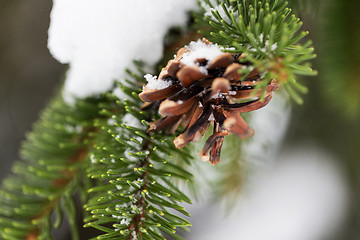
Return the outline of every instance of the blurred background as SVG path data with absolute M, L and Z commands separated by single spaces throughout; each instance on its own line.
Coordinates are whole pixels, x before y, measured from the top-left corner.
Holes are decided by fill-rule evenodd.
M 360 238 L 360 76 L 360 0 L 332 1 L 302 1 L 292 0 L 291 3 L 304 22 L 304 29 L 309 30 L 318 55 L 313 65 L 319 72 L 319 76 L 302 79 L 302 83 L 308 86 L 310 91 L 304 98 L 304 105 L 299 106 L 292 102 L 291 112 L 279 151 L 273 157 L 274 161 L 265 162 L 248 185 L 252 186 L 241 201 L 243 206 L 226 218 L 211 207 L 210 201 L 192 206 L 194 228 L 190 235 L 186 235 L 186 239 L 217 239 L 235 234 L 242 240 L 355 240 Z M 52 5 L 51 1 L 37 0 L 0 0 L 0 165 L 0 179 L 8 175 L 13 161 L 18 159 L 18 151 L 21 141 L 25 139 L 25 133 L 31 129 L 31 125 L 37 120 L 40 112 L 59 89 L 66 66 L 62 65 L 52 58 L 47 48 L 47 31 L 49 24 L 49 15 Z
M 0 151 L 0 158 L 1 164 L 0 173 L 1 179 L 8 173 L 11 167 L 11 163 L 18 158 L 18 152 L 21 141 L 25 139 L 25 133 L 31 129 L 31 125 L 38 119 L 40 111 L 45 107 L 47 103 L 55 94 L 60 85 L 61 77 L 64 72 L 65 67 L 52 58 L 47 48 L 47 31 L 49 24 L 49 15 L 52 5 L 52 1 L 44 1 L 34 0 L 24 1 L 16 0 L 12 1 L 4 0 L 0 0 L 0 113 L 0 124 L 1 128 L 0 141 L 1 146 Z

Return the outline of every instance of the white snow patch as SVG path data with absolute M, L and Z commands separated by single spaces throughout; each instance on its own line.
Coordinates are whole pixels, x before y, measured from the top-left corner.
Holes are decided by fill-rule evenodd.
M 204 58 L 208 61 L 207 65 L 209 65 L 214 58 L 222 54 L 224 54 L 223 53 L 220 48 L 217 44 L 207 44 L 203 42 L 199 39 L 197 42 L 193 41 L 187 46 L 185 46 L 186 50 L 187 50 L 184 54 L 181 60 L 180 60 L 182 64 L 190 66 L 192 66 L 196 65 L 195 60 L 199 58 Z
M 137 160 L 134 156 L 130 155 L 134 153 L 131 151 L 131 150 L 127 149 L 124 153 L 125 158 L 131 161 L 136 161 Z
M 263 42 L 264 38 L 264 36 L 262 32 L 259 36 L 260 42 Z
M 215 119 L 213 113 L 211 113 L 208 119 L 208 121 L 214 121 Z
M 262 52 L 266 53 L 269 46 L 269 41 L 267 40 L 266 39 L 264 48 L 261 49 Z M 275 43 L 271 45 L 270 48 L 271 52 L 272 52 L 277 49 L 278 45 L 279 44 Z
M 166 0 L 108 0 L 104 1 L 92 0 L 54 0 L 49 31 L 48 48 L 53 56 L 62 63 L 71 65 L 67 74 L 64 89 L 64 97 L 71 102 L 75 96 L 80 98 L 98 94 L 112 88 L 115 79 L 122 81 L 125 77 L 125 69 L 131 67 L 133 59 L 142 60 L 151 65 L 159 61 L 163 51 L 163 39 L 169 28 L 175 25 L 182 25 L 186 23 L 187 17 L 186 11 L 195 9 L 197 5 L 195 0 L 170 1 Z
M 127 99 L 128 97 L 128 95 L 127 95 L 123 92 L 121 88 L 117 87 L 113 90 L 113 94 L 118 98 L 122 100 Z
M 155 89 L 159 90 L 164 89 L 170 86 L 171 86 L 171 81 L 167 81 L 162 79 L 157 79 L 157 76 L 153 76 L 150 74 L 146 74 L 144 77 L 147 81 L 148 82 L 146 86 L 143 88 L 150 89 Z
M 112 126 L 116 124 L 116 120 L 113 118 L 109 118 L 107 121 L 108 125 L 112 125 Z
M 122 123 L 128 126 L 134 127 L 137 128 L 143 128 L 143 126 L 138 119 L 133 116 L 133 115 L 128 113 L 126 114 L 125 115 L 122 120 Z
M 193 225 L 191 234 L 185 235 L 185 239 L 192 240 L 204 239 L 208 240 L 229 239 L 254 240 L 310 240 L 331 239 L 338 228 L 343 222 L 346 212 L 348 197 L 346 182 L 339 167 L 334 163 L 340 161 L 330 154 L 319 150 L 319 146 L 313 146 L 297 144 L 295 148 L 282 155 L 276 163 L 263 169 L 252 177 L 252 182 L 248 182 L 246 188 L 243 192 L 242 199 L 234 209 L 224 218 L 224 211 L 215 204 L 196 204 L 187 208 L 192 214 Z M 206 219 L 215 219 L 220 219 L 216 228 L 209 228 Z
M 278 45 L 279 44 L 276 43 L 272 44 L 271 49 L 271 51 L 277 50 L 276 49 Z
M 70 133 L 81 133 L 83 130 L 83 126 L 79 124 L 79 125 L 74 126 L 67 124 L 64 125 L 64 126 L 67 132 L 68 131 Z
M 120 224 L 125 225 L 129 225 L 130 224 L 130 220 L 129 219 L 125 219 L 125 218 L 121 220 Z
M 112 215 L 113 218 L 122 219 L 124 217 L 116 215 Z
M 126 203 L 121 203 L 123 204 L 116 204 L 115 208 L 117 209 L 129 207 L 128 206 Z
M 96 163 L 96 160 L 94 154 L 91 154 L 90 157 L 91 163 L 94 163 L 92 164 Z
M 257 43 L 261 44 L 264 43 L 264 47 L 259 48 L 260 51 L 264 53 L 267 53 L 269 46 L 269 40 L 265 40 L 264 42 L 264 35 L 262 32 L 259 36 L 259 42 Z M 278 46 L 278 45 L 279 44 L 275 43 L 270 46 L 270 51 L 272 52 L 276 50 Z M 249 48 L 249 51 L 256 52 L 258 52 L 259 51 L 255 48 Z M 269 38 L 269 35 L 266 37 Z
M 216 1 L 210 1 L 210 3 L 214 6 L 212 7 L 210 6 L 205 3 L 202 4 L 202 6 L 206 11 L 204 15 L 205 16 L 215 21 L 217 21 L 217 19 L 213 16 L 212 12 L 218 11 L 219 14 L 224 21 L 229 24 L 233 24 L 231 20 L 224 10 L 222 6 L 216 3 Z M 230 14 L 233 13 L 236 20 L 238 17 L 238 13 L 233 11 L 235 10 L 230 6 L 226 6 L 226 3 L 225 5 L 228 10 Z
M 208 74 L 208 70 L 207 70 L 206 66 L 199 66 L 199 71 L 204 74 L 207 75 Z
M 138 178 L 136 181 L 137 183 L 142 184 L 144 183 L 144 179 Z
M 133 240 L 137 240 L 138 239 L 136 231 L 133 231 L 131 234 Z

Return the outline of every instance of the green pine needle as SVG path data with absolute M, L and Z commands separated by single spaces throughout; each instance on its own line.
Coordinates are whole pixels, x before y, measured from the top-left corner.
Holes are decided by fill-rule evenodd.
M 312 76 L 317 74 L 306 62 L 316 57 L 310 41 L 304 43 L 300 43 L 308 33 L 304 31 L 299 32 L 302 25 L 300 19 L 291 14 L 291 9 L 287 8 L 287 2 L 282 0 L 265 0 L 261 1 L 253 0 L 216 1 L 218 5 L 214 5 L 214 1 L 204 0 L 199 2 L 205 14 L 205 19 L 211 27 L 210 34 L 204 34 L 211 41 L 222 45 L 231 49 L 226 51 L 238 53 L 243 53 L 245 57 L 240 60 L 244 62 L 250 61 L 262 74 L 262 80 L 267 84 L 274 78 L 284 87 L 292 98 L 298 103 L 303 103 L 298 91 L 302 93 L 306 91 L 304 87 L 299 87 L 295 80 L 296 75 L 308 75 Z M 204 21 L 198 17 L 198 22 Z
M 0 239 L 52 239 L 50 231 L 53 224 L 58 228 L 62 222 L 63 211 L 67 213 L 68 219 L 72 226 L 73 239 L 77 239 L 76 212 L 72 194 L 79 188 L 80 184 L 78 177 L 85 168 L 89 136 L 93 129 L 92 124 L 93 120 L 98 114 L 97 102 L 101 99 L 92 99 L 78 100 L 74 106 L 69 106 L 58 96 L 43 113 L 40 120 L 35 124 L 33 132 L 29 134 L 21 149 L 22 161 L 15 162 L 13 168 L 14 175 L 9 177 L 4 180 L 0 190 Z M 50 218 L 53 211 L 56 211 L 56 220 L 52 224 Z
M 96 121 L 96 126 L 101 130 L 94 136 L 96 144 L 91 154 L 92 165 L 87 171 L 89 176 L 97 181 L 97 186 L 89 190 L 92 196 L 86 205 L 86 210 L 91 212 L 92 217 L 86 219 L 85 227 L 94 227 L 105 233 L 96 239 L 130 239 L 136 237 L 140 239 L 164 239 L 162 232 L 172 236 L 176 239 L 181 239 L 176 233 L 177 229 L 185 229 L 192 224 L 172 212 L 176 211 L 183 215 L 190 216 L 181 205 L 182 202 L 192 203 L 190 199 L 177 187 L 172 182 L 175 178 L 184 181 L 191 181 L 192 175 L 176 162 L 172 156 L 179 153 L 184 163 L 190 163 L 191 156 L 176 148 L 172 142 L 173 138 L 160 133 L 152 134 L 147 133 L 148 121 L 152 121 L 152 116 L 148 113 L 142 112 L 140 108 L 142 103 L 137 96 L 138 92 L 131 86 L 124 85 L 119 83 L 118 86 L 129 98 L 133 98 L 133 101 L 117 99 L 111 94 L 106 95 L 113 100 L 101 105 L 103 109 L 99 112 L 104 116 Z M 134 79 L 139 79 L 139 76 L 132 72 L 129 72 Z

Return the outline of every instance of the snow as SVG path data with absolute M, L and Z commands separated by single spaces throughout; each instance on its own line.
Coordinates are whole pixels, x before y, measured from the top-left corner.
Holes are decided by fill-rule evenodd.
M 208 119 L 208 121 L 214 121 L 215 119 L 213 113 L 211 113 Z
M 233 209 L 224 218 L 224 210 L 216 204 L 195 203 L 186 208 L 192 213 L 192 225 L 191 234 L 183 236 L 189 240 L 206 239 L 206 240 L 229 239 L 254 240 L 309 240 L 332 239 L 336 230 L 343 222 L 348 202 L 348 191 L 346 187 L 346 181 L 337 163 L 341 159 L 335 159 L 333 155 L 319 150 L 320 146 L 297 144 L 295 148 L 283 153 L 275 163 L 261 170 L 248 185 L 242 195 L 237 207 Z M 217 228 L 209 228 L 208 222 L 202 219 L 214 219 L 218 219 Z
M 227 206 L 226 210 L 218 204 L 214 204 L 211 198 L 213 191 L 211 180 L 218 178 L 218 170 L 209 164 L 201 165 L 201 176 L 197 174 L 198 189 L 200 201 L 185 206 L 191 214 L 192 229 L 190 233 L 183 238 L 191 240 L 204 239 L 208 240 L 227 239 L 258 240 L 309 240 L 330 239 L 343 220 L 346 212 L 347 202 L 347 194 L 346 183 L 340 168 L 335 163 L 340 162 L 333 155 L 322 150 L 320 146 L 312 143 L 301 144 L 297 142 L 291 148 L 288 144 L 283 148 L 280 145 L 285 134 L 290 120 L 291 110 L 287 95 L 281 95 L 285 92 L 278 91 L 268 106 L 260 110 L 252 112 L 247 124 L 255 130 L 255 135 L 244 142 L 241 148 L 245 150 L 245 158 L 250 167 L 245 170 L 248 176 L 241 190 L 241 196 L 233 209 Z M 215 219 L 219 220 L 216 228 L 209 228 L 209 223 L 203 219 Z M 204 143 L 200 144 L 195 147 L 202 148 Z M 280 151 L 286 148 L 286 152 Z
M 202 6 L 205 10 L 206 11 L 204 15 L 212 20 L 217 21 L 217 19 L 213 16 L 212 12 L 218 11 L 219 14 L 224 21 L 229 24 L 232 24 L 232 22 L 224 10 L 221 5 L 217 4 L 216 1 L 210 1 L 210 3 L 214 6 L 212 7 L 210 6 L 205 3 L 206 2 L 202 3 Z M 234 13 L 235 20 L 236 18 L 237 20 L 238 16 L 237 12 L 234 12 L 234 9 L 230 6 L 226 6 L 226 3 L 225 5 L 230 13 Z
M 213 16 L 212 12 L 217 11 L 218 11 L 218 12 L 221 17 L 226 23 L 231 24 L 232 22 L 231 20 L 227 15 L 221 6 L 220 5 L 213 8 L 209 8 L 205 14 L 205 16 L 209 17 L 214 20 L 216 20 L 217 19 Z M 234 9 L 231 7 L 227 8 L 231 11 L 228 12 L 230 12 Z
M 131 234 L 133 240 L 137 240 L 138 238 L 137 239 L 137 235 L 136 231 L 133 231 Z
M 279 44 L 276 43 L 272 44 L 271 49 L 271 51 L 277 50 L 276 49 L 278 45 Z
M 95 157 L 94 154 L 91 154 L 90 157 L 91 163 L 96 163 L 97 162 Z
M 138 119 L 131 114 L 129 113 L 125 114 L 125 115 L 122 120 L 122 123 L 128 126 L 142 129 L 145 127 L 140 123 L 139 119 Z
M 269 44 L 269 40 L 265 40 L 264 42 L 264 34 L 262 33 L 260 34 L 259 35 L 259 43 L 258 41 L 259 45 L 265 44 L 264 45 L 264 47 L 259 48 L 261 52 L 266 53 L 268 52 Z M 270 46 L 270 51 L 273 52 L 277 49 L 278 45 L 279 44 L 275 43 Z M 249 50 L 253 52 L 257 52 L 258 50 L 255 48 L 249 48 Z M 269 35 L 267 35 L 267 38 L 269 38 Z
M 104 1 L 92 0 L 54 0 L 49 30 L 48 48 L 53 56 L 60 62 L 64 64 L 69 64 L 70 68 L 67 73 L 64 89 L 64 97 L 71 101 L 72 97 L 85 97 L 98 94 L 112 88 L 115 79 L 121 81 L 125 78 L 125 69 L 131 67 L 133 60 L 142 60 L 151 65 L 159 61 L 163 52 L 163 38 L 170 27 L 185 24 L 187 19 L 186 12 L 196 8 L 196 0 L 184 0 L 180 1 L 170 0 L 108 0 Z
M 125 225 L 129 225 L 130 224 L 130 220 L 128 219 L 122 219 L 120 223 L 120 224 Z
M 122 100 L 127 99 L 128 99 L 128 95 L 125 94 L 120 87 L 116 87 L 113 91 L 113 94 L 118 98 Z
M 81 133 L 83 131 L 83 127 L 82 125 L 78 125 L 74 126 L 67 124 L 64 125 L 64 126 L 67 132 L 68 131 L 70 133 Z
M 195 42 L 195 41 L 190 42 L 188 46 L 185 46 L 186 50 L 187 50 L 184 54 L 181 60 L 181 63 L 185 65 L 191 66 L 196 65 L 195 60 L 199 58 L 204 58 L 208 61 L 207 65 L 209 65 L 214 58 L 222 54 L 224 54 L 223 53 L 220 48 L 217 44 L 207 44 L 203 42 L 199 38 L 199 40 Z
M 124 217 L 116 215 L 112 215 L 113 218 L 122 219 Z
M 267 52 L 268 46 L 269 46 L 269 42 L 270 41 L 266 40 L 265 43 L 264 49 L 263 47 L 262 50 L 264 53 Z M 278 45 L 279 44 L 276 43 L 272 44 L 270 48 L 271 52 L 275 51 L 278 46 Z
M 160 90 L 168 87 L 171 86 L 171 81 L 167 81 L 162 79 L 157 79 L 157 76 L 153 76 L 150 74 L 146 74 L 144 77 L 147 81 L 148 82 L 146 86 L 143 88 L 150 89 L 155 89 Z
M 264 36 L 262 32 L 259 36 L 260 42 L 261 44 L 263 42 L 264 38 Z
M 206 67 L 207 66 L 199 66 L 199 71 L 204 74 L 207 75 L 208 75 L 208 71 Z
M 116 124 L 116 120 L 114 118 L 110 118 L 107 120 L 107 124 L 113 126 Z

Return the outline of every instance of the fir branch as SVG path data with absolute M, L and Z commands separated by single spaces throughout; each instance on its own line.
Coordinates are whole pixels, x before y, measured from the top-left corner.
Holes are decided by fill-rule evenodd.
M 129 99 L 123 100 L 108 92 L 101 98 L 78 99 L 74 107 L 66 105 L 61 98 L 56 99 L 46 111 L 23 147 L 22 154 L 24 161 L 17 162 L 13 168 L 15 175 L 6 179 L 0 191 L 0 236 L 4 239 L 52 239 L 50 232 L 53 224 L 58 228 L 61 224 L 63 212 L 67 213 L 73 234 L 73 239 L 77 239 L 75 217 L 77 213 L 73 198 L 74 193 L 82 186 L 82 200 L 87 199 L 88 181 L 83 175 L 85 168 L 88 177 L 96 180 L 96 186 L 90 189 L 91 198 L 84 207 L 91 213 L 85 220 L 85 226 L 99 229 L 103 234 L 96 239 L 165 239 L 164 233 L 176 239 L 182 239 L 176 232 L 178 228 L 186 230 L 191 223 L 173 213 L 176 211 L 184 215 L 189 215 L 181 205 L 181 202 L 192 202 L 173 182 L 174 178 L 187 182 L 192 180 L 192 176 L 183 165 L 171 160 L 173 154 L 178 154 L 186 164 L 191 164 L 191 156 L 186 153 L 186 147 L 182 150 L 177 149 L 172 142 L 173 138 L 162 133 L 148 133 L 146 129 L 148 124 L 155 117 L 142 111 L 138 87 L 133 81 L 127 81 L 127 85 L 118 85 Z M 244 63 L 248 62 L 263 74 L 262 83 L 257 85 L 254 92 L 265 87 L 272 79 L 277 79 L 297 102 L 302 102 L 296 91 L 306 92 L 306 88 L 296 82 L 295 75 L 312 75 L 316 73 L 305 62 L 315 57 L 310 41 L 302 45 L 298 43 L 307 33 L 297 33 L 301 25 L 298 18 L 290 14 L 291 10 L 286 7 L 286 2 L 273 0 L 256 1 L 252 0 L 233 1 L 203 0 L 201 4 L 209 22 L 206 26 L 212 30 L 210 40 L 228 47 L 233 47 L 229 51 L 243 54 L 241 59 Z M 133 79 L 140 83 L 143 76 L 130 72 Z M 241 71 L 244 77 L 252 70 L 245 66 Z M 52 224 L 50 217 L 55 210 L 57 218 Z
M 205 14 L 205 18 L 211 27 L 210 35 L 204 33 L 211 41 L 233 48 L 228 52 L 243 53 L 242 62 L 251 62 L 253 66 L 263 73 L 263 82 L 256 87 L 254 92 L 260 89 L 263 89 L 262 99 L 265 95 L 265 86 L 273 79 L 277 79 L 297 103 L 301 104 L 302 100 L 298 93 L 307 93 L 307 88 L 296 81 L 296 75 L 316 75 L 316 71 L 312 70 L 307 61 L 316 57 L 310 41 L 301 44 L 298 42 L 306 36 L 308 32 L 297 33 L 302 25 L 300 19 L 290 14 L 292 10 L 286 7 L 287 2 L 280 0 L 279 1 L 271 0 L 258 1 L 254 0 L 233 1 L 203 0 L 200 3 Z M 244 69 L 240 72 L 245 76 L 252 70 Z
M 96 125 L 100 130 L 96 135 L 96 144 L 91 156 L 93 164 L 88 170 L 88 174 L 92 179 L 97 179 L 98 185 L 90 190 L 92 197 L 86 205 L 86 210 L 91 212 L 92 216 L 85 219 L 85 226 L 96 228 L 103 232 L 97 239 L 164 239 L 162 232 L 177 239 L 181 239 L 176 233 L 177 228 L 187 229 L 190 223 L 174 214 L 173 210 L 183 214 L 189 215 L 179 203 L 184 202 L 192 201 L 172 183 L 174 177 L 186 181 L 190 181 L 193 175 L 172 161 L 172 155 L 179 153 L 185 162 L 190 163 L 191 156 L 175 148 L 171 137 L 160 134 L 150 135 L 145 131 L 147 124 L 143 119 L 151 120 L 149 114 L 141 111 L 141 100 L 137 97 L 138 89 L 134 90 L 134 86 L 130 87 L 119 85 L 123 92 L 127 94 L 129 99 L 122 101 L 110 94 L 107 95 L 114 101 L 101 106 L 104 118 L 96 121 Z M 130 73 L 136 79 L 142 79 L 138 75 Z
M 58 96 L 43 113 L 39 122 L 35 124 L 33 132 L 27 136 L 27 141 L 23 144 L 21 153 L 24 160 L 15 163 L 13 169 L 14 175 L 5 179 L 0 190 L 0 233 L 1 239 L 52 239 L 50 232 L 52 227 L 50 218 L 55 209 L 58 216 L 55 225 L 59 227 L 62 221 L 62 210 L 68 213 L 70 222 L 75 225 L 76 214 L 73 201 L 74 190 L 78 188 L 82 183 L 77 176 L 84 170 L 88 147 L 88 133 L 93 131 L 92 122 L 97 114 L 97 99 L 78 100 L 75 106 L 70 106 L 63 102 L 62 98 Z M 77 239 L 75 231 L 72 239 Z

